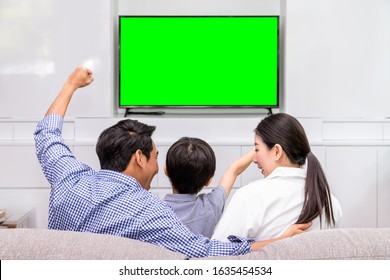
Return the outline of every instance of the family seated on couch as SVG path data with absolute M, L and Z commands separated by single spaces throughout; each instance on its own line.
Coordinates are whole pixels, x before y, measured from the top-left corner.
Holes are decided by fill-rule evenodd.
M 215 156 L 210 146 L 202 140 L 194 138 L 182 138 L 172 146 L 168 152 L 166 164 L 166 173 L 172 184 L 173 193 L 165 198 L 164 202 L 149 192 L 151 181 L 158 171 L 158 152 L 151 136 L 156 128 L 128 118 L 106 129 L 100 134 L 96 147 L 101 169 L 96 171 L 76 159 L 62 137 L 63 118 L 74 93 L 79 88 L 89 85 L 94 79 L 91 70 L 79 66 L 69 77 L 35 130 L 36 153 L 44 173 L 51 186 L 49 209 L 49 228 L 58 230 L 83 231 L 116 235 L 151 243 L 184 254 L 189 257 L 201 257 L 245 254 L 257 250 L 271 242 L 298 234 L 309 228 L 317 229 L 337 226 L 341 218 L 341 206 L 331 193 L 326 178 L 318 160 L 311 151 L 304 129 L 294 117 L 283 113 L 268 116 L 258 124 L 254 134 L 255 149 L 231 164 L 220 180 L 217 188 L 209 194 L 197 194 L 210 183 L 215 171 Z M 238 190 L 224 212 L 226 200 L 236 178 L 252 161 L 257 164 L 265 178 L 254 182 Z M 307 169 L 303 168 L 307 161 Z

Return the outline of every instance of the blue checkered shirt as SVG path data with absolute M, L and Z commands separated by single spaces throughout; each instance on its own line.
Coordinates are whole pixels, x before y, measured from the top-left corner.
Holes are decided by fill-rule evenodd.
M 58 115 L 47 115 L 38 125 L 34 134 L 35 138 L 37 156 L 45 175 L 51 186 L 51 191 L 49 205 L 49 218 L 48 225 L 50 229 L 77 231 L 85 231 L 104 234 L 110 234 L 139 240 L 161 246 L 185 254 L 190 258 L 223 255 L 237 255 L 251 252 L 250 244 L 254 241 L 232 236 L 229 243 L 224 243 L 193 234 L 189 229 L 180 222 L 170 206 L 143 188 L 134 178 L 118 172 L 107 170 L 96 171 L 76 159 L 69 147 L 65 144 L 61 134 L 64 119 Z

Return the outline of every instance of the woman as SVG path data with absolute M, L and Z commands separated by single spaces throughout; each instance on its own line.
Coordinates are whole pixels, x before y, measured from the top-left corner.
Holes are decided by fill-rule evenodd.
M 267 117 L 260 122 L 255 130 L 255 154 L 253 160 L 263 174 L 265 178 L 253 182 L 236 191 L 220 220 L 213 235 L 213 239 L 225 240 L 230 234 L 260 240 L 264 240 L 280 236 L 290 224 L 313 222 L 309 230 L 333 227 L 337 226 L 342 216 L 341 208 L 337 199 L 331 194 L 326 177 L 317 158 L 311 151 L 309 143 L 303 128 L 296 118 L 284 113 L 278 113 Z M 307 159 L 307 169 L 303 168 Z

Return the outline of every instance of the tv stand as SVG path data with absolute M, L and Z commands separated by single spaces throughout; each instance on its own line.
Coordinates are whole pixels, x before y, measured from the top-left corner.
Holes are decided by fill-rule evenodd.
M 144 111 L 133 111 L 129 108 L 127 108 L 125 112 L 124 118 L 125 117 L 126 117 L 131 114 L 146 115 L 162 115 L 166 113 L 163 111 L 148 111 L 150 112 Z
M 268 112 L 267 114 L 268 116 L 273 114 L 272 109 L 273 108 L 267 108 Z

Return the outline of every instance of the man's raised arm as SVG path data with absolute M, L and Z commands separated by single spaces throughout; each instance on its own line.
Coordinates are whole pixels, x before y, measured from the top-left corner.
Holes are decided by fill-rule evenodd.
M 92 71 L 84 67 L 78 66 L 74 71 L 68 78 L 58 95 L 53 102 L 47 111 L 45 115 L 52 114 L 56 114 L 64 117 L 65 114 L 71 99 L 74 93 L 78 88 L 86 86 L 90 84 L 94 80 L 93 76 Z

